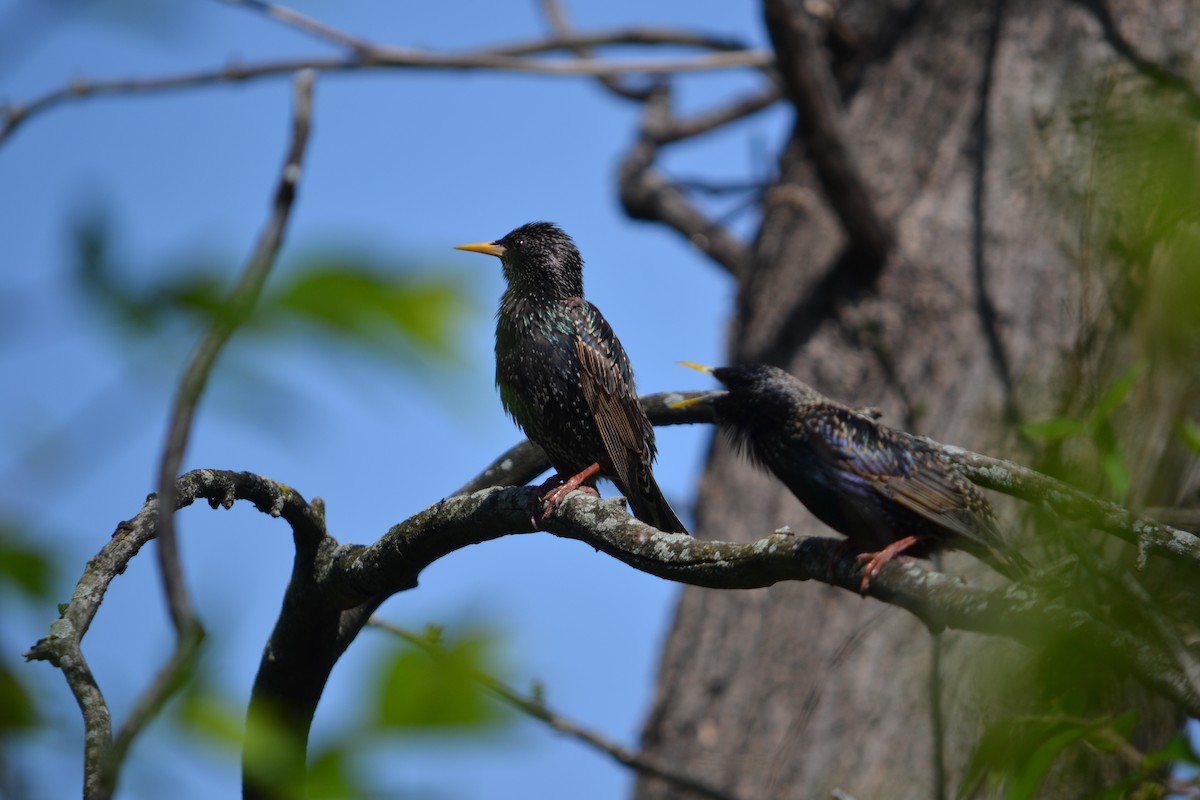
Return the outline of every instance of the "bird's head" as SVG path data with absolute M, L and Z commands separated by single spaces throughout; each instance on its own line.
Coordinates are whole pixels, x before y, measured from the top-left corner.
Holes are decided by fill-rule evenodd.
M 501 260 L 505 276 L 512 290 L 520 294 L 549 294 L 556 297 L 579 297 L 583 296 L 582 273 L 583 261 L 578 249 L 570 236 L 555 224 L 547 222 L 531 222 L 517 228 L 495 241 L 458 245 L 456 249 L 493 255 Z
M 673 407 L 710 406 L 718 423 L 736 432 L 744 434 L 754 431 L 781 427 L 801 405 L 821 398 L 815 391 L 782 369 L 764 364 L 747 364 L 714 368 L 688 362 L 679 362 L 686 366 L 710 374 L 725 386 L 725 391 L 718 390 L 677 403 Z

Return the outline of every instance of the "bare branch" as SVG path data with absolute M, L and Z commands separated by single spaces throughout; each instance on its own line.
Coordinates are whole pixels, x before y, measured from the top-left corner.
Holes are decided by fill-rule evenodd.
M 943 445 L 925 439 L 936 447 L 969 479 L 980 486 L 1014 496 L 1033 504 L 1046 506 L 1065 519 L 1075 520 L 1136 545 L 1145 552 L 1161 555 L 1179 563 L 1200 566 L 1200 536 L 1168 526 L 1150 518 L 1139 516 L 1113 503 L 1099 499 L 1055 479 L 1018 464 L 968 451 L 959 447 Z
M 89 562 L 60 618 L 53 623 L 47 636 L 36 643 L 24 656 L 29 660 L 45 660 L 62 670 L 69 687 L 81 709 L 85 728 L 85 751 L 84 796 L 92 799 L 111 795 L 112 784 L 105 787 L 102 780 L 113 744 L 110 711 L 83 654 L 81 644 L 114 578 L 125 572 L 130 562 L 147 542 L 154 538 L 159 517 L 157 496 L 151 495 L 137 516 L 118 525 L 109 541 Z M 299 536 L 311 537 L 319 530 L 320 516 L 290 488 L 249 473 L 224 473 L 202 470 L 185 474 L 175 482 L 176 508 L 188 506 L 201 496 L 209 499 L 210 505 L 230 507 L 236 499 L 250 500 L 262 512 L 287 519 Z
M 253 309 L 281 246 L 299 178 L 311 120 L 311 98 L 315 74 L 308 70 L 296 76 L 292 138 L 275 194 L 272 214 L 260 235 L 257 245 L 227 303 L 225 311 L 217 316 L 185 370 L 175 397 L 158 476 L 159 495 L 163 500 L 158 529 L 160 562 L 174 626 L 181 632 L 197 624 L 185 592 L 177 554 L 173 521 L 175 480 L 187 446 L 194 412 L 222 349 L 237 328 Z
M 761 50 L 729 49 L 729 41 L 658 29 L 633 29 L 550 39 L 461 53 L 442 53 L 380 45 L 346 56 L 293 58 L 244 64 L 233 63 L 221 68 L 145 78 L 139 77 L 97 80 L 82 78 L 23 103 L 11 104 L 5 108 L 0 144 L 26 119 L 65 102 L 100 95 L 150 93 L 271 77 L 307 69 L 319 72 L 343 72 L 388 69 L 519 72 L 552 76 L 582 76 L 597 77 L 636 74 L 663 74 L 749 68 L 762 69 L 771 66 L 772 54 Z M 635 60 L 563 59 L 532 58 L 534 54 L 614 44 L 669 45 L 687 44 L 712 48 L 717 51 L 692 58 Z
M 848 144 L 836 84 L 813 32 L 802 0 L 768 0 L 765 4 L 767 24 L 780 64 L 785 65 L 781 75 L 786 92 L 797 111 L 797 129 L 806 143 L 826 198 L 838 217 L 857 256 L 846 264 L 854 265 L 861 283 L 870 284 L 883 266 L 896 238 L 891 224 L 878 213 L 868 187 Z
M 1200 535 L 1167 524 L 1150 516 L 1138 516 L 1115 504 L 1100 499 L 1020 464 L 972 452 L 957 446 L 942 444 L 927 437 L 918 437 L 935 448 L 967 478 L 982 487 L 1012 496 L 1035 505 L 1045 505 L 1065 519 L 1075 520 L 1139 546 L 1145 550 L 1181 563 L 1200 566 Z M 524 485 L 550 467 L 541 450 L 524 440 L 500 456 L 485 470 L 454 493 L 466 494 L 491 486 Z M 680 409 L 670 408 L 673 404 L 703 392 L 667 392 L 642 396 L 640 400 L 651 422 L 656 425 L 713 423 L 711 407 L 697 406 Z M 1194 513 L 1181 515 L 1181 522 L 1194 522 Z M 873 409 L 863 409 L 863 413 L 875 413 Z M 1171 509 L 1155 509 L 1166 513 Z
M 656 144 L 663 145 L 702 135 L 753 114 L 778 102 L 782 95 L 781 90 L 773 82 L 769 87 L 758 93 L 741 98 L 725 106 L 691 118 L 673 117 L 657 127 L 653 132 Z
M 690 243 L 735 276 L 742 274 L 749 262 L 749 252 L 745 244 L 723 226 L 705 216 L 684 194 L 681 189 L 670 182 L 655 166 L 658 149 L 658 131 L 667 129 L 669 117 L 669 91 L 666 86 L 657 88 L 646 105 L 642 134 L 623 159 L 619 173 L 619 193 L 625 211 L 631 218 L 662 223 L 682 234 Z
M 182 686 L 194 663 L 205 633 L 188 596 L 180 562 L 174 524 L 176 478 L 189 440 L 194 414 L 222 348 L 255 305 L 280 248 L 294 198 L 310 127 L 312 91 L 316 73 L 304 70 L 295 79 L 292 138 L 275 194 L 273 212 L 222 314 L 218 315 L 184 372 L 173 405 L 158 476 L 158 495 L 162 500 L 157 526 L 159 566 L 170 615 L 177 634 L 176 650 L 140 698 L 118 732 L 102 765 L 104 776 L 100 784 L 108 791 L 115 787 L 118 772 L 131 743 L 172 694 Z
M 496 486 L 520 486 L 528 483 L 551 466 L 542 449 L 525 439 L 502 454 L 474 478 L 453 493 L 457 496 Z M 638 399 L 653 425 L 669 425 L 712 421 L 711 410 L 705 407 L 671 408 L 676 402 L 706 394 L 701 391 L 686 391 L 643 395 Z
M 645 101 L 649 96 L 654 86 L 635 87 L 612 76 L 598 77 L 598 82 L 616 96 L 637 101 Z M 555 35 L 559 37 L 569 37 L 572 32 L 564 10 L 558 0 L 540 0 L 543 13 Z M 581 58 L 591 58 L 593 54 L 591 49 L 586 47 L 574 47 L 573 51 L 575 55 Z
M 584 744 L 608 755 L 620 764 L 647 776 L 660 779 L 698 796 L 721 800 L 733 800 L 734 795 L 655 763 L 637 751 L 612 742 L 598 733 L 577 724 L 550 709 L 539 698 L 523 695 L 493 676 L 478 670 L 467 670 L 466 676 L 515 709 Z M 420 635 L 377 617 L 372 617 L 368 624 L 399 637 L 436 659 L 445 659 L 445 649 L 425 635 Z
M 527 509 L 535 488 L 491 488 L 441 501 L 392 528 L 373 545 L 339 545 L 326 533 L 320 503 L 307 504 L 293 489 L 252 474 L 198 470 L 182 476 L 176 484 L 177 508 L 203 497 L 227 508 L 237 499 L 251 500 L 262 512 L 284 517 L 292 527 L 299 554 L 280 620 L 263 657 L 274 677 L 294 690 L 296 673 L 310 672 L 291 711 L 301 763 L 308 726 L 330 668 L 380 603 L 394 593 L 415 587 L 421 570 L 453 551 L 507 535 L 533 532 Z M 1084 610 L 1042 597 L 1034 583 L 990 590 L 966 586 L 961 579 L 922 568 L 917 562 L 900 558 L 886 565 L 871 585 L 868 595 L 910 611 L 934 630 L 950 628 L 1004 636 L 1038 647 L 1049 630 L 1098 650 L 1194 716 L 1200 713 L 1200 691 L 1186 667 L 1133 631 L 1118 630 Z M 764 587 L 785 580 L 817 580 L 857 593 L 861 578 L 854 556 L 845 556 L 838 540 L 774 534 L 749 544 L 697 540 L 682 534 L 664 534 L 628 516 L 621 499 L 602 501 L 577 491 L 561 504 L 546 526 L 551 534 L 583 541 L 635 568 L 661 578 L 710 588 L 737 589 Z M 160 501 L 153 495 L 136 517 L 120 525 L 115 536 L 88 565 L 72 599 L 48 635 L 27 653 L 26 658 L 48 660 L 62 668 L 88 722 L 87 747 L 102 741 L 107 710 L 81 656 L 80 643 L 111 581 L 155 533 Z M 971 469 L 969 454 L 957 452 L 954 462 L 983 484 L 1020 494 L 1030 491 L 1029 484 L 995 477 L 1013 466 L 987 459 Z M 298 625 L 304 626 L 302 648 L 280 648 L 278 637 Z M 703 420 L 695 408 L 668 412 L 675 422 Z M 313 625 L 313 616 L 288 614 L 297 608 L 320 609 L 322 624 Z M 254 698 L 269 688 L 260 670 Z M 295 663 L 315 652 L 320 656 L 318 665 Z
M 230 5 L 242 6 L 258 12 L 299 30 L 314 36 L 319 39 L 360 54 L 368 53 L 373 48 L 372 44 L 297 11 L 280 5 L 256 0 L 220 0 Z

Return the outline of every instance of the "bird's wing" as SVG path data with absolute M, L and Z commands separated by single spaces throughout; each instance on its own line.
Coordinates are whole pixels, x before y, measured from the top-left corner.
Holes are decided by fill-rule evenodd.
M 618 481 L 627 489 L 643 486 L 654 451 L 653 431 L 638 401 L 632 378 L 632 370 L 624 350 L 599 310 L 589 302 L 581 299 L 570 307 L 576 330 L 575 348 L 581 368 L 581 390 L 591 412 Z
M 831 405 L 820 414 L 810 416 L 813 425 L 817 427 L 819 435 L 812 437 L 814 449 L 826 464 L 870 486 L 877 492 L 920 516 L 970 539 L 980 539 L 980 525 L 990 523 L 991 512 L 985 500 L 955 476 L 950 467 L 937 460 L 934 454 L 920 451 L 915 444 L 906 443 L 894 432 L 858 413 Z

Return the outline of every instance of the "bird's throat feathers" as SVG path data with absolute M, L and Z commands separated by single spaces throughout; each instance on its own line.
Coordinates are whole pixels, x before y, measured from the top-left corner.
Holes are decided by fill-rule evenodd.
M 522 299 L 543 302 L 583 296 L 582 264 L 576 259 L 563 261 L 553 256 L 542 258 L 539 263 L 513 265 L 508 261 L 504 261 L 504 274 L 508 285 L 501 303 Z

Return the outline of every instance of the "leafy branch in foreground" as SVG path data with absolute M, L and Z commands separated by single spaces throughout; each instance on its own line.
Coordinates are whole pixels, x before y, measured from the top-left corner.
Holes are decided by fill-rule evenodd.
M 524 695 L 485 671 L 466 668 L 464 677 L 479 685 L 511 707 L 588 746 L 606 754 L 622 765 L 649 776 L 659 778 L 700 796 L 720 800 L 734 800 L 732 795 L 650 761 L 636 751 L 608 740 L 596 732 L 583 727 L 565 718 L 548 707 L 538 685 L 530 695 Z M 439 630 L 428 631 L 423 635 L 412 632 L 378 617 L 371 617 L 368 624 L 400 638 L 424 652 L 440 664 L 445 664 L 450 658 Z

